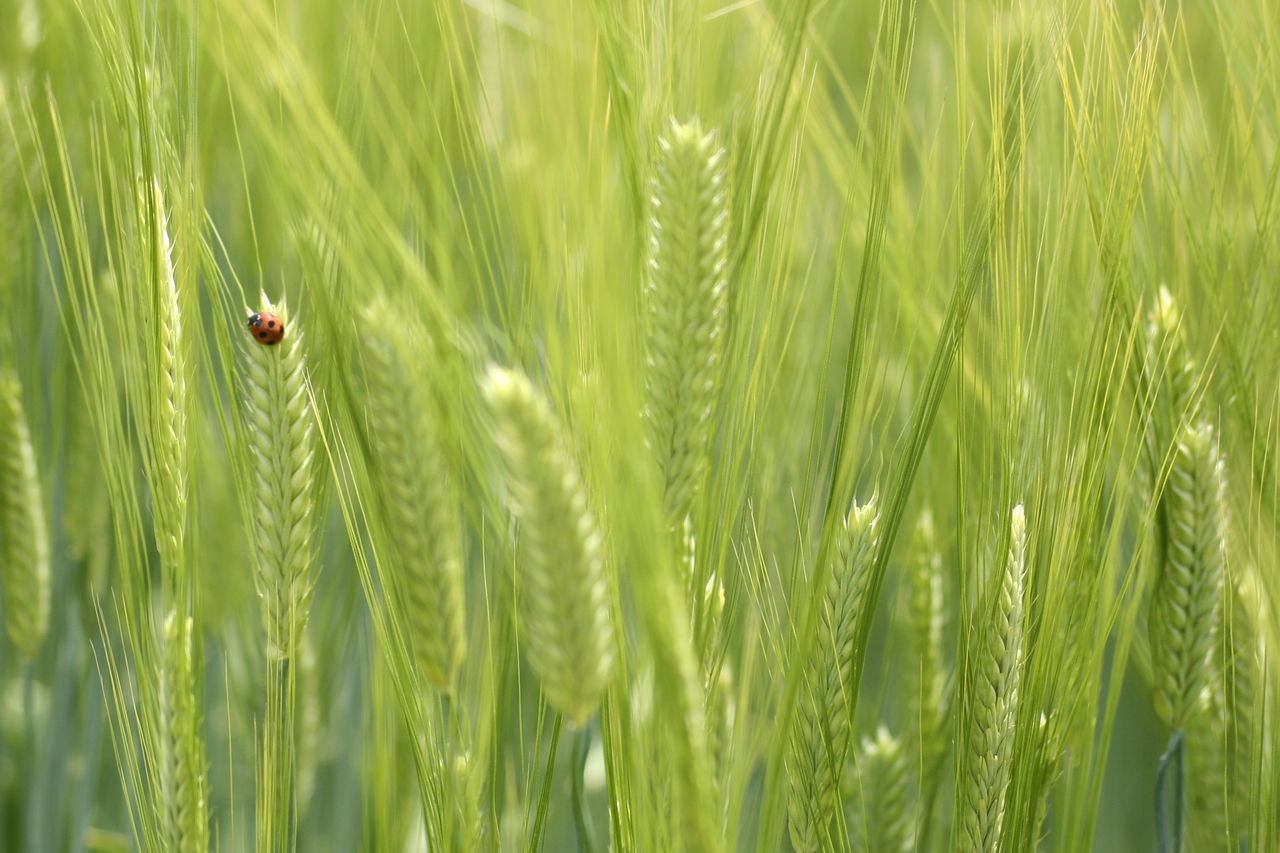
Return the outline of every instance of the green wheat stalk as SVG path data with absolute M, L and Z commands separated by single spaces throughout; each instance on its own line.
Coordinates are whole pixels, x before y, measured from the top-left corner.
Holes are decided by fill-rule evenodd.
M 520 599 L 520 628 L 524 636 L 528 659 L 539 676 L 549 703 L 576 725 L 582 724 L 597 706 L 614 662 L 614 636 L 608 588 L 604 574 L 601 537 L 575 464 L 566 451 L 561 430 L 546 401 L 522 374 L 492 366 L 482 381 L 482 392 L 491 418 L 494 441 L 505 463 L 508 504 L 514 517 L 520 522 L 520 558 L 517 563 L 517 582 Z
M 826 587 L 815 655 L 806 671 L 806 689 L 801 697 L 790 750 L 788 808 L 790 835 L 794 848 L 801 853 L 820 849 L 826 840 L 827 828 L 835 811 L 841 778 L 852 736 L 850 713 L 853 692 L 854 648 L 858 625 L 863 616 L 864 599 L 873 563 L 877 537 L 878 512 L 874 498 L 863 506 L 853 506 L 836 538 L 836 558 Z
M 314 627 L 303 630 L 295 657 L 297 665 L 296 700 L 297 785 L 297 807 L 299 814 L 304 813 L 313 796 L 324 743 L 324 722 L 321 706 L 320 664 L 312 635 Z
M 959 814 L 957 820 L 957 849 L 964 851 L 993 851 L 997 849 L 1005 811 L 1005 795 L 1010 781 L 1012 745 L 1022 669 L 1023 621 L 1023 592 L 1026 569 L 1026 521 L 1022 504 L 1013 508 L 1009 553 L 1000 581 L 993 622 L 983 639 L 970 689 L 972 704 L 967 761 L 959 787 Z
M 439 413 L 428 390 L 410 368 L 421 362 L 413 350 L 413 336 L 384 300 L 373 300 L 364 313 L 364 346 L 368 420 L 375 467 L 382 496 L 392 567 L 399 572 L 391 586 L 402 594 L 415 657 L 426 678 L 441 691 L 452 692 L 465 654 L 463 574 L 457 500 L 439 436 Z

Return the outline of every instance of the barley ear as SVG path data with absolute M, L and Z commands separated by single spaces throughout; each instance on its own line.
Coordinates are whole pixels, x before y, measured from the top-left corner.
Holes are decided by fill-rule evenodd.
M 209 849 L 209 825 L 206 758 L 199 728 L 199 709 L 197 700 L 193 659 L 192 620 L 171 610 L 166 617 L 163 631 L 162 670 L 160 675 L 161 743 L 160 781 L 163 807 L 163 829 L 168 849 L 177 853 L 206 853 Z
M 152 386 L 149 471 L 157 548 L 164 570 L 173 576 L 185 566 L 183 553 L 188 502 L 187 473 L 187 398 L 183 332 L 180 301 L 172 263 L 172 250 L 165 217 L 163 198 L 158 182 L 152 182 L 150 189 L 154 213 L 153 230 L 147 245 L 155 248 L 154 283 L 158 291 L 159 317 L 156 327 L 157 349 Z
M 854 849 L 883 853 L 905 853 L 913 849 L 914 839 L 909 764 L 906 752 L 898 738 L 894 736 L 881 724 L 872 738 L 863 739 L 858 752 L 855 773 L 847 774 L 850 780 L 848 800 L 854 804 L 850 823 L 857 828 L 856 835 L 861 841 L 854 844 Z
M 0 575 L 3 579 L 5 629 L 12 644 L 28 661 L 35 657 L 47 634 L 50 614 L 50 569 L 49 544 L 41 486 L 34 451 L 22 402 L 22 388 L 16 373 L 7 366 L 0 369 L 0 537 L 3 549 L 0 553 Z
M 946 748 L 946 739 L 943 731 L 946 711 L 946 674 L 942 657 L 942 635 L 945 619 L 945 609 L 943 591 L 942 561 L 936 545 L 932 513 L 927 510 L 921 514 L 915 531 L 914 555 L 909 568 L 906 624 L 908 629 L 913 663 L 909 701 L 910 717 L 915 726 L 915 746 L 923 775 L 932 775 Z
M 1223 666 L 1215 669 L 1209 685 L 1207 713 L 1198 715 L 1188 726 L 1186 745 L 1188 767 L 1187 794 L 1187 828 L 1194 850 L 1241 850 L 1250 826 L 1251 762 L 1258 749 L 1254 718 L 1260 675 L 1259 662 L 1266 658 L 1265 635 L 1257 629 L 1267 621 L 1251 571 L 1246 570 L 1234 583 L 1227 584 L 1219 640 L 1212 654 L 1222 656 Z
M 314 580 L 312 574 L 314 514 L 313 473 L 313 425 L 300 326 L 296 318 L 285 315 L 283 305 L 276 309 L 263 294 L 261 311 L 284 315 L 287 331 L 281 343 L 269 347 L 250 340 L 247 345 L 244 402 L 254 524 L 252 547 L 257 565 L 256 582 L 264 607 L 269 660 L 288 660 L 306 619 Z
M 728 213 L 724 150 L 718 146 L 714 132 L 704 132 L 696 119 L 684 125 L 672 120 L 668 133 L 660 138 L 651 202 L 650 239 L 645 289 L 648 315 L 647 408 L 651 442 L 663 476 L 665 506 L 672 524 L 678 526 L 689 513 L 708 466 L 713 419 L 712 415 L 725 336 Z
M 1004 816 L 1004 803 L 1010 777 L 1010 760 L 1021 675 L 1023 632 L 1023 592 L 1026 568 L 1026 522 L 1023 506 L 1019 504 L 1013 508 L 1009 554 L 1003 571 L 990 629 L 979 636 L 982 642 L 969 688 L 971 703 L 964 777 L 958 780 L 960 810 L 957 840 L 958 849 L 964 851 L 993 851 L 997 848 Z
M 1186 428 L 1179 439 L 1165 495 L 1169 524 L 1169 539 L 1165 564 L 1152 593 L 1149 623 L 1156 713 L 1174 731 L 1182 731 L 1202 708 L 1213 669 L 1212 655 L 1217 635 L 1225 562 L 1225 469 L 1211 425 Z
M 451 692 L 465 654 L 463 574 L 457 499 L 438 430 L 439 415 L 432 395 L 412 368 L 421 362 L 412 347 L 423 333 L 413 334 L 384 300 L 374 300 L 364 314 L 365 385 L 368 392 L 367 413 L 376 472 L 382 493 L 391 583 L 403 603 L 415 659 L 427 679 L 441 691 Z
M 877 537 L 878 513 L 874 499 L 862 506 L 855 505 L 837 534 L 834 560 L 823 595 L 823 608 L 814 653 L 806 670 L 792 735 L 787 771 L 789 780 L 788 811 L 791 842 L 797 851 L 817 850 L 825 844 L 829 823 L 836 807 L 841 775 L 848 756 L 852 734 L 850 715 L 855 664 L 853 657 L 858 627 L 863 615 L 866 586 L 871 573 Z
M 482 391 L 491 419 L 494 441 L 505 463 L 507 496 L 511 512 L 520 524 L 516 578 L 520 605 L 519 626 L 523 634 L 528 658 L 540 678 L 549 703 L 576 725 L 582 724 L 597 706 L 614 662 L 614 638 L 608 586 L 604 574 L 601 537 L 575 464 L 565 449 L 561 430 L 546 401 L 524 375 L 492 366 L 482 381 Z

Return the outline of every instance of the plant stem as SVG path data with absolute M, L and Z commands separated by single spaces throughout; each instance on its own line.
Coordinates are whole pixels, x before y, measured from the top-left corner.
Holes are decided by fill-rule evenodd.
M 575 734 L 572 755 L 572 797 L 574 817 L 579 849 L 585 853 L 593 853 L 594 849 L 592 824 L 585 797 L 583 774 L 591 740 L 590 725 L 588 724 Z
M 1168 745 L 1159 762 L 1156 778 L 1156 810 L 1158 845 L 1159 853 L 1181 853 L 1182 829 L 1184 806 L 1184 732 L 1180 730 L 1173 734 Z M 1170 770 L 1173 774 L 1172 786 L 1173 809 L 1172 822 L 1168 813 L 1167 792 Z M 1172 840 L 1169 832 L 1172 828 Z

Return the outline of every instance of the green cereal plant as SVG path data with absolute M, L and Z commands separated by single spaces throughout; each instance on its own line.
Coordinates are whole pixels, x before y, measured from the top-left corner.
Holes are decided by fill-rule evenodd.
M 181 304 L 172 262 L 172 251 L 161 190 L 158 182 L 152 182 L 146 191 L 151 196 L 140 201 L 140 209 L 151 211 L 146 218 L 152 231 L 145 242 L 153 251 L 153 277 L 159 309 L 156 326 L 154 360 L 148 359 L 145 364 L 155 373 L 151 384 L 149 445 L 151 449 L 148 475 L 151 485 L 156 544 L 162 565 L 171 582 L 185 565 L 184 545 L 188 506 L 188 487 L 187 384 Z
M 27 659 L 34 658 L 44 641 L 49 628 L 50 608 L 50 564 L 48 532 L 39 474 L 22 400 L 22 386 L 15 372 L 10 367 L 0 367 L 0 545 L 0 575 L 3 579 L 5 628 L 11 643 Z
M 859 622 L 864 616 L 864 598 L 876 548 L 878 513 L 875 498 L 860 506 L 855 503 L 837 534 L 836 557 L 825 591 L 815 653 L 805 673 L 806 680 L 792 734 L 792 741 L 787 771 L 789 780 L 788 811 L 790 836 L 796 851 L 818 850 L 823 846 L 836 806 L 842 772 L 852 738 L 850 712 L 853 696 L 853 649 Z
M 382 502 L 389 554 L 384 571 L 402 600 L 415 659 L 429 682 L 446 693 L 453 690 L 466 650 L 463 612 L 464 596 L 458 503 L 450 472 L 442 449 L 434 396 L 412 368 L 421 362 L 414 350 L 415 335 L 382 300 L 374 300 L 364 312 L 364 341 L 366 405 L 371 447 Z
M 1188 725 L 1186 734 L 1187 788 L 1187 830 L 1192 849 L 1207 851 L 1235 851 L 1248 846 L 1252 761 L 1258 750 L 1254 711 L 1263 672 L 1258 664 L 1266 658 L 1266 646 L 1258 627 L 1266 621 L 1252 566 L 1245 569 L 1224 585 L 1222 613 L 1212 656 L 1221 661 L 1221 666 L 1214 666 L 1206 689 L 1208 701 L 1204 713 L 1198 714 Z
M 906 624 L 911 649 L 908 706 L 909 719 L 915 729 L 915 745 L 922 777 L 933 778 L 946 748 L 945 732 L 947 675 L 942 657 L 942 635 L 945 619 L 942 567 L 942 559 L 937 547 L 932 513 L 926 509 L 921 515 L 916 526 L 913 558 L 908 568 L 906 608 Z
M 209 849 L 209 823 L 205 749 L 199 726 L 200 713 L 197 698 L 195 664 L 193 660 L 193 622 L 191 617 L 183 617 L 174 609 L 165 616 L 162 639 L 161 670 L 159 677 L 160 735 L 159 785 L 162 805 L 161 826 L 166 849 L 175 853 L 206 853 Z
M 243 384 L 248 462 L 254 512 L 252 546 L 257 568 L 256 580 L 263 602 L 269 660 L 288 660 L 305 623 L 313 586 L 313 542 L 315 519 L 313 484 L 313 422 L 302 336 L 297 319 L 287 315 L 283 304 L 274 307 L 264 294 L 260 311 L 280 314 L 286 324 L 286 333 L 279 345 L 248 343 Z
M 505 463 L 507 497 L 512 514 L 520 523 L 516 580 L 520 602 L 519 621 L 529 661 L 540 678 L 549 703 L 577 726 L 585 722 L 598 704 L 614 663 L 614 631 L 602 553 L 602 539 L 575 464 L 565 448 L 562 432 L 548 404 L 524 375 L 494 366 L 484 376 L 481 389 L 492 421 L 493 439 Z
M 989 629 L 977 634 L 981 641 L 969 692 L 972 701 L 967 732 L 968 739 L 962 777 L 958 775 L 956 849 L 964 851 L 993 851 L 997 849 L 1005 810 L 1005 795 L 1009 784 L 1015 720 L 1022 672 L 1024 620 L 1023 592 L 1025 579 L 1027 538 L 1025 513 L 1022 504 L 1013 507 L 1008 558 L 999 577 L 999 587 Z
M 647 413 L 651 441 L 662 473 L 665 504 L 671 524 L 678 527 L 690 512 L 708 465 L 713 423 L 713 408 L 724 344 L 727 303 L 728 208 L 724 150 L 717 143 L 715 133 L 704 131 L 697 119 L 683 125 L 673 118 L 667 133 L 660 138 L 651 199 L 649 249 L 645 281 L 649 339 L 647 354 Z
M 850 823 L 857 828 L 854 850 L 864 850 L 872 853 L 906 853 L 914 848 L 913 801 L 911 794 L 909 759 L 902 743 L 883 725 L 879 725 L 873 738 L 863 738 L 856 755 L 856 772 L 848 774 L 849 801 L 854 803 Z
M 149 271 L 157 311 L 152 350 L 142 365 L 153 374 L 146 403 L 150 421 L 144 465 L 151 488 L 155 539 L 162 571 L 161 592 L 166 613 L 160 636 L 158 699 L 160 727 L 159 785 L 162 832 L 170 849 L 187 853 L 209 849 L 209 815 L 204 742 L 200 730 L 200 706 L 193 657 L 194 619 L 189 615 L 192 597 L 186 550 L 189 502 L 188 483 L 189 460 L 187 426 L 188 392 L 182 305 L 172 260 L 172 251 L 163 196 L 158 179 L 145 188 L 138 202 L 145 245 L 152 252 Z
M 1225 469 L 1212 426 L 1203 423 L 1194 427 L 1188 426 L 1180 435 L 1165 494 L 1170 529 L 1166 560 L 1151 596 L 1149 623 L 1155 711 L 1173 732 L 1183 731 L 1204 706 L 1204 692 L 1211 679 L 1221 603 L 1225 560 Z
M 286 849 L 296 830 L 295 699 L 296 673 L 291 665 L 307 619 L 314 582 L 313 561 L 315 514 L 313 419 L 302 337 L 296 318 L 288 315 L 283 304 L 274 307 L 263 293 L 261 311 L 281 315 L 286 331 L 278 345 L 249 342 L 243 383 L 245 433 L 251 505 L 253 510 L 251 546 L 256 564 L 255 581 L 263 603 L 268 671 L 265 714 L 258 768 L 257 833 L 259 849 Z

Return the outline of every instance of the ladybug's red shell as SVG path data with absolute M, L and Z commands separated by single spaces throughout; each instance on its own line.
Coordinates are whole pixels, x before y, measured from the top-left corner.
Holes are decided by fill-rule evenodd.
M 271 312 L 253 313 L 248 319 L 248 327 L 253 338 L 263 344 L 270 345 L 275 344 L 282 340 L 285 332 L 284 320 L 278 315 Z

